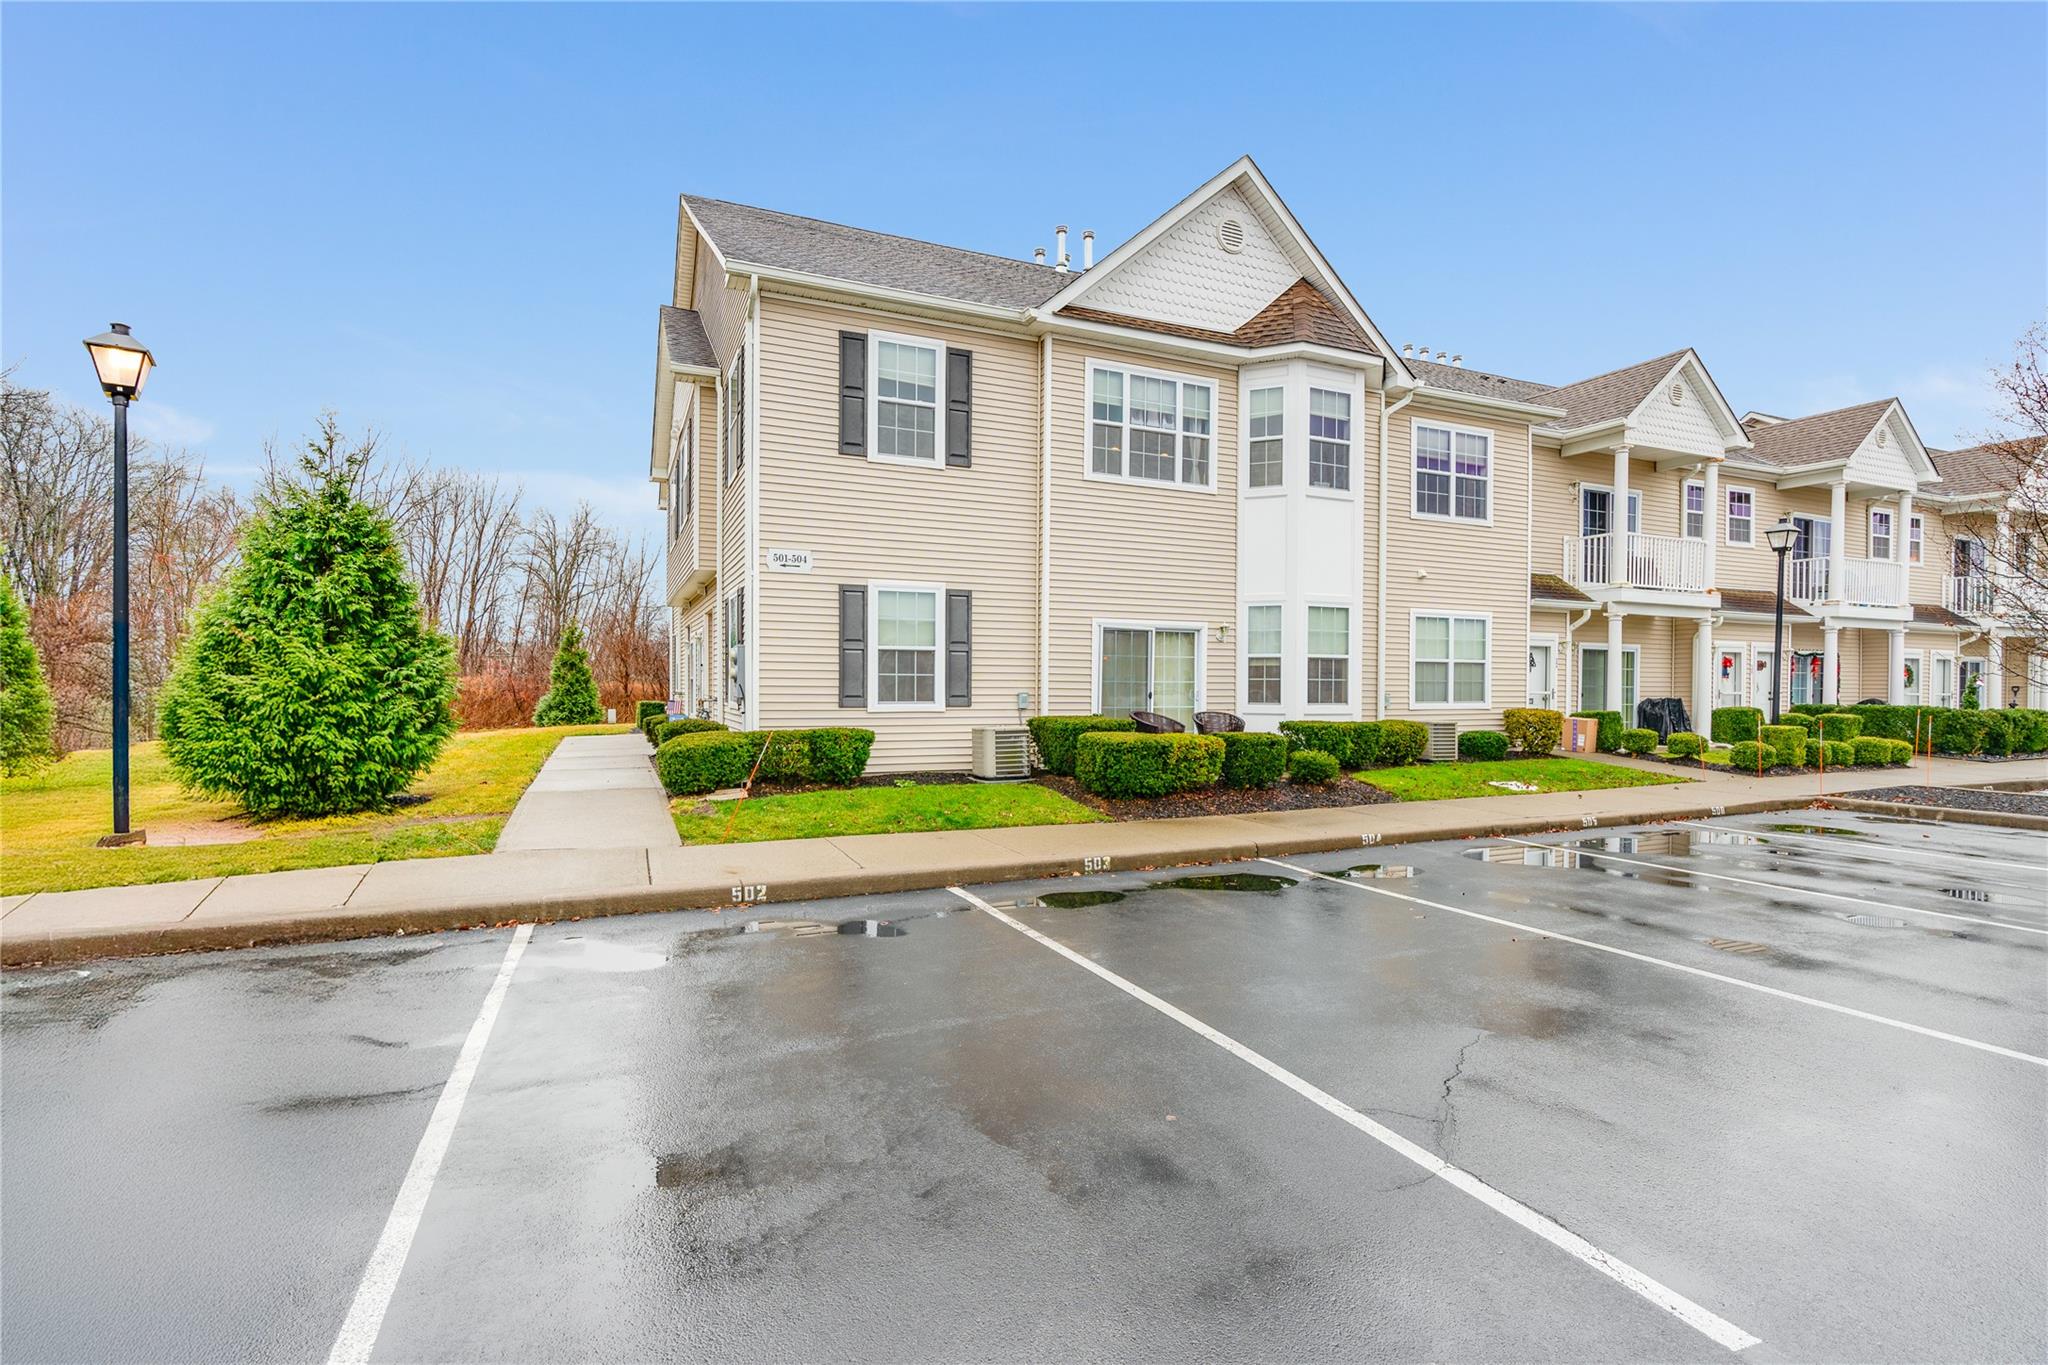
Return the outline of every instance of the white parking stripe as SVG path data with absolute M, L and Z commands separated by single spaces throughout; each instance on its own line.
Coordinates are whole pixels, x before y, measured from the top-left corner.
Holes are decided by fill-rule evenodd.
M 396 1287 L 433 1186 L 496 1018 L 534 926 L 523 923 L 515 928 L 503 962 L 437 1101 L 329 1357 L 330 1365 L 368 1361 Z
M 1721 833 L 1737 833 L 1768 843 L 1789 841 L 1826 847 L 1848 853 L 1863 851 L 1874 853 L 1903 854 L 1924 858 L 1934 858 L 2048 874 L 2048 864 L 2006 861 L 1970 852 L 1912 848 L 1873 838 L 1811 836 L 1778 832 L 1767 833 L 1743 826 L 1715 826 L 1696 821 L 1681 820 L 1674 823 Z
M 2048 1057 L 2038 1056 L 1708 970 L 1589 940 L 1484 913 L 1400 893 L 1271 859 L 1260 859 L 1299 875 L 1312 877 L 1359 891 L 1455 914 L 1711 980 L 1829 1011 L 2048 1068 Z
M 1867 908 L 1931 916 L 1953 921 L 2005 929 L 2048 937 L 2048 929 L 2006 921 L 1919 908 L 1752 878 L 1704 871 L 1589 849 L 1576 845 L 1543 844 L 1504 835 L 1501 841 L 1525 847 L 1568 851 L 1578 857 L 1650 868 L 1683 876 L 1704 878 L 1757 887 L 1790 895 L 1818 897 Z
M 951 887 L 955 895 L 1275 1079 L 1311 1102 L 1462 1192 L 1604 1274 L 1730 1351 L 1740 1351 L 1760 1340 L 1461 1169 L 1379 1123 L 1259 1053 L 959 887 Z

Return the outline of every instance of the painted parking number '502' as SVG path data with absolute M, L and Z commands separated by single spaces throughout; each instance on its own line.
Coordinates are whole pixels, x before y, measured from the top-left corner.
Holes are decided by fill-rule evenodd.
M 748 884 L 731 887 L 731 898 L 733 902 L 741 904 L 765 900 L 768 895 L 768 887 L 764 884 Z

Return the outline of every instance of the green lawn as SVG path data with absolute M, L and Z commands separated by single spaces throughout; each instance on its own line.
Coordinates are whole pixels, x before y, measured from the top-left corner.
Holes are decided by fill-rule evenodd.
M 469 732 L 454 736 L 438 761 L 410 790 L 427 800 L 391 811 L 307 819 L 247 820 L 231 802 L 209 800 L 180 791 L 157 743 L 135 745 L 131 757 L 131 822 L 164 842 L 102 850 L 93 843 L 110 829 L 111 752 L 79 751 L 26 777 L 0 778 L 0 894 L 128 884 L 490 851 L 505 819 L 552 749 L 568 735 L 624 732 L 629 726 L 592 726 Z M 173 844 L 174 839 L 211 841 Z
M 1496 781 L 1516 781 L 1535 785 L 1542 792 L 1577 791 L 1668 784 L 1689 780 L 1679 774 L 1667 775 L 1583 759 L 1557 757 L 1493 761 L 1441 763 L 1366 771 L 1355 774 L 1358 779 L 1392 793 L 1405 801 L 1523 794 L 1487 784 Z
M 698 803 L 686 799 L 675 804 L 675 820 L 685 844 L 709 844 L 865 834 L 1098 822 L 1105 816 L 1036 784 L 938 784 L 934 785 L 865 787 L 757 797 L 716 805 L 710 815 L 697 814 Z

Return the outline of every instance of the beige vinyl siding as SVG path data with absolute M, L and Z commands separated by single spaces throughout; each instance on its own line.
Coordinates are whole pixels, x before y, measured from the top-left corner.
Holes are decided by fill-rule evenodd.
M 1521 705 L 1525 691 L 1529 596 L 1529 436 L 1527 424 L 1465 415 L 1417 401 L 1392 416 L 1388 430 L 1387 609 L 1386 633 L 1388 716 L 1474 725 L 1491 724 L 1505 707 Z M 1435 421 L 1491 434 L 1490 525 L 1417 517 L 1414 513 L 1412 439 L 1416 421 Z M 1483 706 L 1412 706 L 1412 619 L 1421 608 L 1468 614 L 1489 614 L 1489 703 Z M 1552 570 L 1539 559 L 1538 571 Z
M 1717 550 L 1718 587 L 1772 591 L 1776 590 L 1776 557 L 1769 547 L 1765 532 L 1783 517 L 1793 515 L 1829 518 L 1832 499 L 1826 487 L 1804 487 L 1782 491 L 1763 477 L 1724 467 L 1718 479 L 1722 504 L 1717 521 L 1721 541 Z M 1733 547 L 1726 542 L 1725 496 L 1731 486 L 1751 488 L 1755 496 L 1754 545 Z M 1854 499 L 1845 517 L 1853 522 L 1856 516 Z M 1856 536 L 1848 544 L 1863 545 L 1864 537 Z
M 871 771 L 958 770 L 970 765 L 973 726 L 1018 723 L 1017 692 L 1037 692 L 1037 596 L 1040 433 L 1037 341 L 784 296 L 763 295 L 761 322 L 761 533 L 763 549 L 810 549 L 814 565 L 808 574 L 761 570 L 760 722 L 770 728 L 848 725 L 876 731 Z M 909 467 L 840 453 L 838 344 L 841 330 L 910 334 L 973 353 L 971 467 Z M 935 585 L 972 593 L 972 706 L 912 711 L 873 711 L 838 706 L 838 587 L 886 581 Z
M 680 308 L 691 308 L 696 282 L 696 264 L 700 249 L 700 239 L 691 221 L 679 202 L 673 297 L 673 306 Z
M 1053 342 L 1053 544 L 1050 712 L 1079 713 L 1094 707 L 1094 621 L 1101 619 L 1164 623 L 1198 622 L 1204 629 L 1206 657 L 1203 703 L 1209 709 L 1232 710 L 1236 708 L 1238 441 L 1236 370 L 1154 358 L 1062 338 Z M 1090 460 L 1086 364 L 1091 359 L 1212 382 L 1216 388 L 1212 441 L 1215 492 L 1088 479 Z M 1218 627 L 1230 627 L 1226 642 L 1214 639 Z
M 730 366 L 733 356 L 744 341 L 747 299 L 744 287 L 736 288 L 728 287 L 727 277 L 709 249 L 697 253 L 694 291 L 695 305 L 722 372 Z
M 1566 541 L 1579 536 L 1581 528 L 1579 484 L 1613 487 L 1613 459 L 1611 453 L 1592 453 L 1565 459 L 1558 454 L 1558 447 L 1538 444 L 1535 471 L 1535 498 L 1533 508 L 1536 572 L 1563 573 Z M 1688 480 L 1705 478 L 1682 468 L 1659 471 L 1653 462 L 1631 459 L 1629 467 L 1630 492 L 1641 495 L 1640 533 L 1650 536 L 1683 537 L 1682 488 Z M 1718 527 L 1719 519 L 1710 517 L 1710 527 Z M 1626 526 L 1617 514 L 1617 526 Z
M 695 384 L 696 398 L 694 409 L 696 461 L 694 485 L 697 507 L 688 512 L 679 537 L 668 545 L 666 557 L 667 602 L 675 606 L 687 576 L 701 568 L 713 568 L 717 541 L 716 504 L 718 417 L 717 387 L 709 383 Z M 682 496 L 679 484 L 671 483 L 665 496 L 671 499 Z

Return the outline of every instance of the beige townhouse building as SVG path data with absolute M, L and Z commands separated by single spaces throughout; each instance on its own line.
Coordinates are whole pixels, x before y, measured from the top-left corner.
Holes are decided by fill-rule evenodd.
M 672 298 L 660 316 L 650 473 L 667 514 L 675 702 L 749 729 L 856 724 L 876 730 L 875 771 L 966 768 L 974 729 L 1045 713 L 1232 710 L 1257 729 L 1300 717 L 1423 719 L 1445 742 L 1517 705 L 1627 709 L 1652 696 L 1682 698 L 1703 731 L 1712 705 L 1760 704 L 1780 668 L 1787 699 L 1953 699 L 1974 675 L 1992 705 L 2024 674 L 1981 589 L 1995 549 L 1951 529 L 2003 496 L 1969 452 L 1928 452 L 1896 400 L 1790 420 L 1735 412 L 1690 349 L 1562 386 L 1509 379 L 1391 346 L 1249 157 L 1227 168 L 1101 260 L 1058 228 L 1050 259 L 1014 260 L 691 195 L 680 198 Z M 1802 529 L 1788 567 L 1786 659 L 1770 657 L 1775 561 L 1763 532 L 1786 514 Z

